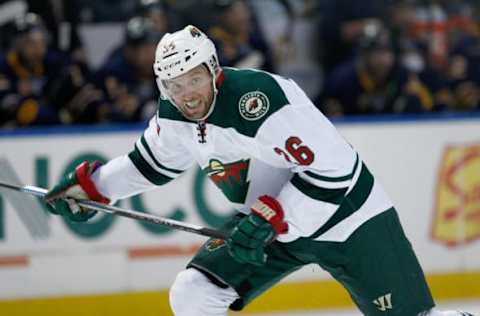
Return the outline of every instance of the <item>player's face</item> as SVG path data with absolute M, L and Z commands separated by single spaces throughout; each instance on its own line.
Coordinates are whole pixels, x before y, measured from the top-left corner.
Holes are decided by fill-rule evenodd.
M 194 68 L 188 72 L 178 77 L 164 81 L 164 86 L 169 96 L 175 103 L 186 118 L 193 120 L 197 120 L 203 118 L 208 112 L 213 100 L 213 88 L 212 77 L 210 73 L 204 65 L 201 65 Z

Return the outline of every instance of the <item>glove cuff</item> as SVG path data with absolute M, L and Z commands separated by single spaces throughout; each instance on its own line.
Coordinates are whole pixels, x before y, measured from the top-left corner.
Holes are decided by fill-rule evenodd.
M 77 166 L 75 170 L 75 175 L 78 182 L 81 187 L 85 192 L 91 200 L 106 204 L 110 204 L 110 199 L 102 195 L 97 189 L 94 183 L 91 178 L 92 173 L 102 164 L 98 161 L 96 161 L 91 164 L 87 161 L 84 162 Z
M 284 234 L 288 232 L 288 224 L 284 220 L 284 212 L 282 207 L 278 201 L 274 198 L 267 195 L 262 195 L 258 199 L 251 208 L 252 213 L 256 215 L 270 223 L 277 234 Z

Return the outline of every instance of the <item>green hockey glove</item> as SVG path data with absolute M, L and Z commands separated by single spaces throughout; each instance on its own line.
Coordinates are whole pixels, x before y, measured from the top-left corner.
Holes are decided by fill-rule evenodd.
M 77 204 L 76 200 L 87 199 L 107 204 L 110 202 L 109 199 L 100 194 L 91 178 L 91 175 L 101 164 L 97 161 L 91 164 L 87 161 L 85 161 L 77 166 L 75 170 L 64 177 L 46 194 L 45 198 L 47 202 L 47 208 L 51 213 L 63 216 L 73 221 L 80 222 L 85 222 L 96 214 L 96 211 L 87 210 L 83 209 Z
M 267 256 L 265 253 L 265 247 L 270 243 L 274 241 L 279 234 L 283 234 L 288 232 L 288 225 L 284 220 L 284 212 L 281 206 L 277 200 L 271 196 L 263 195 L 257 200 L 251 208 L 251 213 L 242 219 L 232 231 L 231 235 L 227 240 L 227 244 L 230 255 L 236 260 L 241 263 L 247 263 L 260 266 L 266 263 Z

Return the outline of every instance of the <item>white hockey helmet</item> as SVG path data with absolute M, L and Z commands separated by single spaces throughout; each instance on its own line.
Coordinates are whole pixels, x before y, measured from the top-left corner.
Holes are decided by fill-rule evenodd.
M 175 78 L 186 73 L 196 67 L 203 64 L 207 67 L 212 77 L 213 88 L 214 94 L 212 103 L 206 115 L 199 120 L 205 119 L 213 110 L 217 93 L 216 81 L 217 77 L 221 71 L 219 64 L 215 46 L 209 38 L 195 26 L 189 25 L 183 29 L 173 33 L 168 33 L 163 36 L 157 46 L 155 56 L 155 61 L 153 66 L 157 84 L 163 99 L 170 100 L 172 104 L 178 107 L 167 92 L 165 83 L 167 80 Z

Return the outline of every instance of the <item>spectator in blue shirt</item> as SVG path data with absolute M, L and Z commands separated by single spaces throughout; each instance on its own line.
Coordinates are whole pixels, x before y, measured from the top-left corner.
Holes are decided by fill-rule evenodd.
M 156 109 L 158 94 L 152 67 L 154 60 L 156 46 L 162 34 L 156 30 L 150 19 L 138 16 L 130 19 L 126 26 L 124 43 L 121 48 L 116 50 L 96 74 L 95 79 L 96 85 L 104 92 L 104 102 L 98 109 L 98 119 L 103 122 L 132 122 L 146 120 L 152 116 Z
M 51 92 L 68 63 L 68 58 L 60 53 L 48 49 L 48 41 L 49 35 L 40 17 L 33 13 L 29 13 L 19 18 L 14 22 L 14 35 L 9 49 L 5 56 L 0 56 L 0 125 L 15 126 L 22 126 L 58 123 L 58 112 Z

